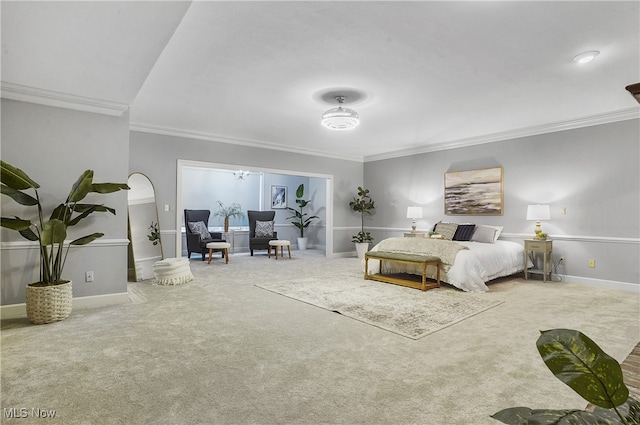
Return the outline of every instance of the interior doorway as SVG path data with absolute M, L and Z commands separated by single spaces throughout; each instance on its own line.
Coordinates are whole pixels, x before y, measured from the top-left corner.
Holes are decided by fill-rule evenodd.
M 184 188 L 193 185 L 198 185 L 203 183 L 189 181 L 194 169 L 209 170 L 214 170 L 233 175 L 238 178 L 240 171 L 259 176 L 259 191 L 257 204 L 264 210 L 269 210 L 271 183 L 275 181 L 297 181 L 301 178 L 308 179 L 308 184 L 313 190 L 313 194 L 319 195 L 314 197 L 312 204 L 312 215 L 319 215 L 321 219 L 310 226 L 317 234 L 319 239 L 324 239 L 324 256 L 331 256 L 333 252 L 333 194 L 333 176 L 329 175 L 288 170 L 274 169 L 233 164 L 225 164 L 199 161 L 183 160 L 178 160 L 177 164 L 176 223 L 177 235 L 176 240 L 176 256 L 181 256 L 183 251 L 182 231 L 183 227 L 183 211 L 185 207 L 190 208 L 185 203 L 186 194 Z M 294 199 L 296 187 L 287 187 L 290 192 L 289 199 Z M 216 199 L 210 199 L 209 204 L 213 215 Z M 280 214 L 292 214 L 284 208 Z M 305 190 L 305 198 L 312 195 Z M 290 228 L 296 229 L 291 223 Z M 281 227 L 283 220 L 279 220 Z M 294 202 L 291 207 L 296 207 Z

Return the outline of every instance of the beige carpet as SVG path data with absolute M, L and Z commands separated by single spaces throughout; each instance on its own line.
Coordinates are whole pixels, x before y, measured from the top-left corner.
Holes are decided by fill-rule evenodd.
M 307 303 L 320 307 L 409 338 L 418 339 L 478 314 L 502 303 L 502 301 L 488 298 L 485 294 L 468 293 L 449 287 L 443 287 L 429 290 L 425 292 L 411 288 L 368 280 L 351 274 L 337 274 L 330 277 L 311 277 L 299 279 L 267 282 L 256 284 L 258 287 Z
M 55 418 L 2 419 L 1 423 L 81 425 L 206 425 L 283 424 L 302 425 L 331 424 L 358 425 L 416 424 L 433 425 L 498 425 L 489 415 L 510 406 L 582 408 L 587 404 L 547 370 L 534 345 L 541 329 L 566 327 L 583 331 L 620 362 L 640 340 L 639 299 L 632 294 L 571 284 L 513 279 L 494 284 L 483 297 L 504 303 L 418 340 L 414 340 L 254 286 L 258 284 L 317 276 L 329 281 L 337 274 L 361 278 L 360 263 L 354 258 L 328 259 L 313 251 L 292 251 L 293 259 L 274 260 L 261 251 L 254 256 L 232 254 L 228 265 L 218 258 L 208 264 L 194 258 L 190 264 L 196 280 L 181 286 L 163 287 L 147 281 L 129 284 L 132 303 L 90 310 L 75 310 L 66 321 L 34 327 L 24 319 L 3 321 L 1 331 L 0 410 L 15 408 L 56 410 Z

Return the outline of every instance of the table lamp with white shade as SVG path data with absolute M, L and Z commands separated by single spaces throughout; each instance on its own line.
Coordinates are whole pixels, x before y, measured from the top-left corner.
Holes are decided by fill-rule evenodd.
M 412 220 L 412 232 L 416 232 L 416 219 L 420 219 L 423 218 L 423 214 L 422 207 L 415 206 L 411 206 L 407 208 L 407 218 L 413 219 Z
M 549 205 L 542 205 L 538 204 L 534 205 L 528 205 L 526 220 L 536 220 L 535 231 L 536 236 L 542 232 L 541 221 L 550 219 L 550 209 Z

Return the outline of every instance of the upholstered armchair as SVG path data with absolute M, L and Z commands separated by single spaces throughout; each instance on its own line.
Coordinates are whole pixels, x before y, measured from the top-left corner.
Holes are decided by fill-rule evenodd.
M 187 243 L 188 258 L 190 258 L 192 253 L 200 253 L 203 262 L 208 251 L 206 244 L 210 242 L 225 242 L 221 232 L 208 233 L 208 223 L 210 215 L 210 210 L 192 210 L 184 209 L 186 239 Z M 213 251 L 221 251 L 224 257 L 224 252 L 220 250 Z
M 273 224 L 275 216 L 275 211 L 256 211 L 248 210 L 247 212 L 249 223 L 249 241 L 251 257 L 254 253 L 254 250 L 269 250 L 269 241 L 277 239 L 277 232 L 273 231 Z M 267 222 L 271 222 L 271 228 L 272 234 L 270 235 L 259 232 L 264 230 L 263 226 L 259 226 L 258 231 L 256 235 L 257 221 L 264 223 Z

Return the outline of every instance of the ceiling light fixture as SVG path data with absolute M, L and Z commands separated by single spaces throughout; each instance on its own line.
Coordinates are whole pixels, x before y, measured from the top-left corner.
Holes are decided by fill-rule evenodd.
M 350 130 L 356 127 L 359 123 L 359 116 L 357 112 L 349 108 L 341 107 L 347 96 L 336 96 L 335 98 L 339 104 L 338 108 L 333 108 L 325 112 L 322 116 L 322 125 L 330 129 L 339 131 Z
M 589 51 L 579 54 L 573 58 L 573 62 L 580 64 L 585 64 L 594 60 L 596 56 L 598 56 L 600 52 L 596 50 L 592 51 Z
M 242 180 L 249 176 L 250 172 L 249 171 L 237 170 L 238 171 L 234 171 L 233 174 L 237 179 Z

